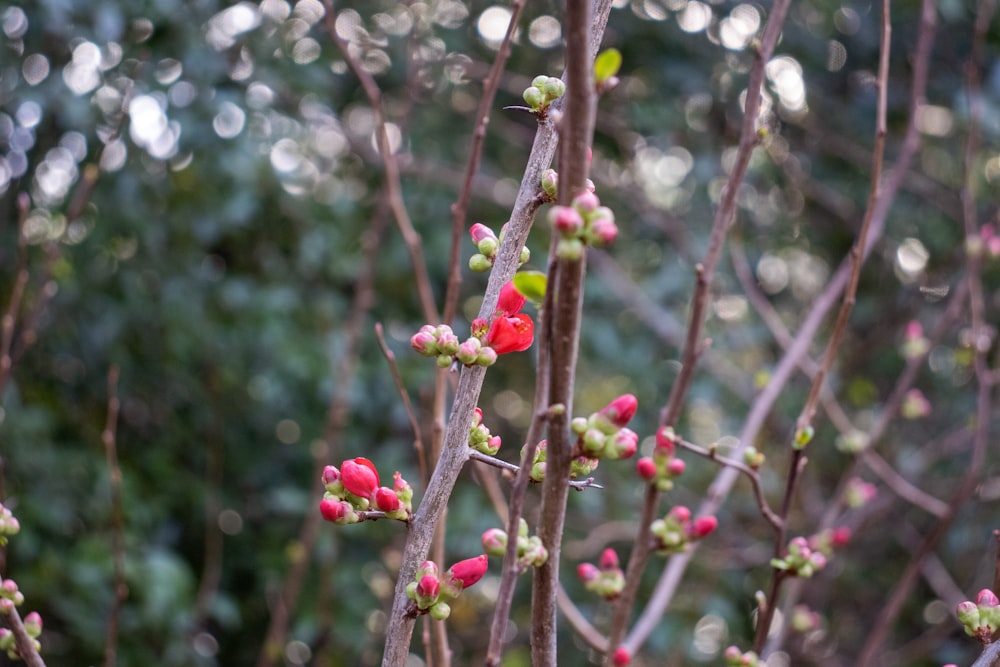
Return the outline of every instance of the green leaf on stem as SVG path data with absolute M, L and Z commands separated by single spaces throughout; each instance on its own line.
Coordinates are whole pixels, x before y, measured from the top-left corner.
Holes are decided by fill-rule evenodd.
M 594 64 L 594 72 L 595 82 L 599 84 L 604 83 L 617 74 L 622 64 L 622 58 L 621 54 L 617 49 L 611 48 L 600 53 L 597 57 Z
M 517 291 L 523 296 L 537 306 L 544 300 L 547 284 L 547 277 L 544 273 L 537 271 L 525 271 L 516 273 L 513 278 L 513 284 Z

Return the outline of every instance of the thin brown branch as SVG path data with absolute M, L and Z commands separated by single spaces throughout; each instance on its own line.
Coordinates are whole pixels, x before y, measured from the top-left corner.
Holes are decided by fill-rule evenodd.
M 586 264 L 585 255 L 577 259 L 557 258 L 545 297 L 545 307 L 551 314 L 549 338 L 549 355 L 551 372 L 549 406 L 563 406 L 553 413 L 548 423 L 546 474 L 543 484 L 540 518 L 537 534 L 548 552 L 548 560 L 534 570 L 532 598 L 531 651 L 535 667 L 555 667 L 557 663 L 557 607 L 559 570 L 573 441 L 570 433 L 580 328 L 582 320 L 583 285 Z M 566 96 L 560 130 L 558 170 L 560 175 L 558 196 L 560 205 L 569 205 L 574 197 L 585 189 L 596 108 L 596 96 L 593 83 L 593 59 L 589 46 L 591 19 L 590 2 L 570 2 L 566 3 L 565 17 L 566 49 Z
M 121 609 L 128 595 L 128 588 L 125 578 L 124 525 L 121 495 L 121 472 L 118 462 L 116 447 L 117 424 L 120 405 L 118 394 L 119 368 L 113 365 L 108 372 L 107 380 L 108 394 L 106 423 L 101 437 L 105 452 L 109 475 L 112 515 L 112 540 L 114 571 L 114 596 L 106 630 L 104 652 L 104 667 L 114 667 L 117 661 L 118 626 Z
M 257 667 L 270 667 L 280 657 L 294 609 L 310 564 L 322 520 L 317 508 L 323 493 L 323 486 L 319 483 L 323 467 L 336 452 L 349 416 L 349 400 L 358 365 L 360 344 L 365 323 L 374 301 L 374 276 L 380 238 L 386 226 L 387 212 L 381 206 L 376 211 L 370 227 L 361 237 L 362 260 L 356 280 L 353 300 L 342 331 L 343 341 L 339 358 L 334 361 L 331 375 L 336 379 L 327 412 L 323 436 L 324 447 L 314 447 L 314 458 L 311 479 L 313 498 L 299 532 L 298 541 L 302 546 L 301 556 L 293 561 L 278 593 L 271 602 L 271 618 L 256 663 Z M 319 630 L 325 632 L 328 625 L 324 622 Z
M 950 500 L 948 513 L 938 521 L 915 552 L 878 616 L 860 654 L 859 667 L 867 667 L 875 663 L 887 636 L 910 592 L 925 559 L 946 535 L 962 506 L 971 495 L 981 471 L 989 436 L 993 385 L 986 363 L 986 345 L 980 344 L 980 337 L 985 336 L 983 313 L 985 305 L 981 281 L 981 254 L 969 253 L 966 261 L 969 304 L 973 342 L 973 364 L 978 386 L 972 453 L 963 476 Z M 966 66 L 966 86 L 970 110 L 965 148 L 965 170 L 961 193 L 964 229 L 967 236 L 975 234 L 978 230 L 973 183 L 975 178 L 974 161 L 980 149 L 979 122 L 982 113 L 980 93 L 979 69 L 984 41 L 995 10 L 995 0 L 982 0 L 979 4 L 974 30 L 970 59 Z
M 428 476 L 424 449 L 419 421 L 416 414 L 395 360 L 395 355 L 386 343 L 382 324 L 378 321 L 375 325 L 375 335 L 380 348 L 389 366 L 392 377 L 399 393 L 412 430 L 414 439 L 413 446 L 418 461 L 421 479 L 426 487 Z
M 2 402 L 3 392 L 13 367 L 11 351 L 15 328 L 29 274 L 27 266 L 27 240 L 24 229 L 30 205 L 30 200 L 27 193 L 20 193 L 17 199 L 18 219 L 17 233 L 18 237 L 18 244 L 17 263 L 14 282 L 8 302 L 0 323 L 0 402 Z
M 526 0 L 513 0 L 510 8 L 511 14 L 507 30 L 494 59 L 489 72 L 483 83 L 483 90 L 476 116 L 469 159 L 467 163 L 460 193 L 456 202 L 451 207 L 452 223 L 448 281 L 445 296 L 443 312 L 443 322 L 449 325 L 454 316 L 458 301 L 461 276 L 460 250 L 462 237 L 465 230 L 466 216 L 472 193 L 473 180 L 479 167 L 490 116 L 506 63 L 510 55 L 513 37 L 518 27 L 519 20 Z
M 891 17 L 889 0 L 882 0 L 879 67 L 877 78 L 878 96 L 870 188 L 864 219 L 855 243 L 850 252 L 850 273 L 838 314 L 825 351 L 796 424 L 796 443 L 791 459 L 781 511 L 781 518 L 786 521 L 803 461 L 803 448 L 811 436 L 803 435 L 811 429 L 816 409 L 826 376 L 832 367 L 846 333 L 848 321 L 854 305 L 869 235 L 878 202 L 882 195 L 883 166 L 887 128 L 886 124 L 891 36 Z M 754 651 L 762 652 L 769 632 L 774 611 L 777 607 L 782 582 L 785 578 L 781 570 L 774 569 L 772 573 L 772 587 L 763 613 L 759 615 L 755 634 Z M 774 544 L 775 552 L 779 557 L 785 545 L 786 535 L 784 528 L 777 531 Z
M 994 571 L 993 582 L 991 590 L 996 591 L 1000 590 L 1000 530 L 995 529 L 992 533 L 995 541 L 996 551 L 994 562 Z
M 736 197 L 745 176 L 753 150 L 759 141 L 758 125 L 765 66 L 774 50 L 791 0 L 775 0 L 758 46 L 750 73 L 745 100 L 744 118 L 735 160 L 723 191 L 721 201 L 713 219 L 708 248 L 704 259 L 696 268 L 696 283 L 681 363 L 681 373 L 672 386 L 670 394 L 660 416 L 660 425 L 671 425 L 676 422 L 692 379 L 698 355 L 703 346 L 702 336 L 709 298 L 709 291 L 727 234 L 735 219 Z M 609 646 L 612 651 L 622 644 L 632 612 L 642 574 L 650 553 L 649 526 L 656 514 L 659 495 L 654 486 L 649 486 L 645 496 L 640 523 L 625 575 L 626 584 L 616 606 L 609 637 Z M 635 650 L 635 644 L 627 641 L 624 646 L 630 654 Z M 605 664 L 610 666 L 611 654 L 605 657 Z
M 935 4 L 933 0 L 924 0 L 922 4 L 920 29 L 912 62 L 912 82 L 907 126 L 897 159 L 886 180 L 864 251 L 868 253 L 882 234 L 890 207 L 898 190 L 905 180 L 920 141 L 916 123 L 917 111 L 924 102 L 930 59 L 936 24 Z M 778 363 L 767 385 L 751 406 L 740 432 L 740 449 L 753 444 L 777 399 L 787 384 L 801 357 L 807 353 L 811 341 L 847 283 L 849 265 L 845 262 L 837 270 L 822 293 L 815 299 L 792 344 Z M 642 644 L 658 625 L 661 617 L 668 607 L 689 563 L 699 549 L 697 542 L 689 551 L 672 557 L 663 571 L 650 600 L 624 643 L 630 651 Z M 708 491 L 708 496 L 699 507 L 698 514 L 712 514 L 718 511 L 739 475 L 735 469 L 723 468 L 716 476 Z
M 347 64 L 358 79 L 370 104 L 374 116 L 376 142 L 383 160 L 386 192 L 395 220 L 406 245 L 413 266 L 415 285 L 420 301 L 424 319 L 429 323 L 439 323 L 440 319 L 434 300 L 433 290 L 423 254 L 422 241 L 412 224 L 403 198 L 398 161 L 389 140 L 387 130 L 381 90 L 373 77 L 364 67 L 350 45 L 336 30 L 336 14 L 333 0 L 324 0 L 325 13 L 324 24 L 331 39 L 338 47 Z

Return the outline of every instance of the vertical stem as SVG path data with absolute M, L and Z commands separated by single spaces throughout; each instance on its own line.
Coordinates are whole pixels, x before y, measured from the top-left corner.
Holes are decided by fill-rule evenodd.
M 549 334 L 551 380 L 549 404 L 554 408 L 562 405 L 562 410 L 554 410 L 549 421 L 545 479 L 542 491 L 541 520 L 537 534 L 549 553 L 547 561 L 535 570 L 532 603 L 532 664 L 539 667 L 556 666 L 556 618 L 561 541 L 564 525 L 572 444 L 569 426 L 572 418 L 573 394 L 581 319 L 585 258 L 574 260 L 557 258 L 546 296 L 546 308 L 551 315 Z M 559 202 L 567 206 L 577 194 L 585 189 L 588 166 L 588 152 L 592 137 L 595 111 L 595 95 L 593 79 L 593 62 L 588 46 L 591 18 L 590 3 L 568 0 L 566 4 L 567 60 L 566 82 L 567 90 L 561 129 L 558 169 L 560 175 Z
M 123 515 L 121 497 L 121 473 L 118 463 L 116 448 L 117 423 L 120 404 L 118 393 L 119 368 L 113 365 L 108 372 L 108 398 L 106 424 L 102 434 L 102 442 L 104 446 L 109 474 L 112 511 L 112 533 L 114 568 L 114 598 L 106 632 L 104 662 L 105 667 L 114 667 L 116 660 L 119 615 L 123 604 L 128 594 L 128 589 L 125 579 L 125 562 L 123 534 Z

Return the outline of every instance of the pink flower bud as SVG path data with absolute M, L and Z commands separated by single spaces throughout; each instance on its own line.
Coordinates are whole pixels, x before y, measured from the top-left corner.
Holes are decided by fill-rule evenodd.
M 496 363 L 498 356 L 498 352 L 493 348 L 488 346 L 482 348 L 477 358 L 476 363 L 479 366 L 487 367 Z
M 385 512 L 393 512 L 401 509 L 403 505 L 395 491 L 386 487 L 380 487 L 375 491 L 374 498 L 374 505 L 376 509 Z
M 411 337 L 410 342 L 412 348 L 422 355 L 431 356 L 437 354 L 437 350 L 436 337 L 433 331 L 426 331 L 423 328 Z
M 606 548 L 602 553 L 599 560 L 599 565 L 600 569 L 605 571 L 619 568 L 619 559 L 615 551 L 611 548 Z
M 852 535 L 850 528 L 843 526 L 833 529 L 831 536 L 831 545 L 835 548 L 840 548 L 846 545 L 850 540 Z
M 612 656 L 613 664 L 617 667 L 627 667 L 631 662 L 631 656 L 628 650 L 623 647 L 618 647 L 614 652 Z
M 670 511 L 668 515 L 676 520 L 679 524 L 686 524 L 690 519 L 691 514 L 689 509 L 685 506 L 675 506 Z
M 657 472 L 656 464 L 651 457 L 642 457 L 637 461 L 636 468 L 639 476 L 646 480 L 651 480 L 656 476 Z
M 923 334 L 923 329 L 921 323 L 915 320 L 912 320 L 906 324 L 904 331 L 904 338 L 910 340 L 922 338 Z
M 463 589 L 473 585 L 483 577 L 488 568 L 488 557 L 484 554 L 479 556 L 461 561 L 453 565 L 449 568 L 448 573 L 453 580 L 461 583 Z
M 505 553 L 508 540 L 506 532 L 498 528 L 493 528 L 485 531 L 481 536 L 481 540 L 484 550 L 488 555 L 496 557 L 502 557 Z
M 341 480 L 348 492 L 362 498 L 370 498 L 375 491 L 380 485 L 377 471 L 373 463 L 364 457 L 358 457 L 354 459 L 344 461 L 341 467 Z
M 624 394 L 614 399 L 598 413 L 604 417 L 612 424 L 618 428 L 622 428 L 627 425 L 634 415 L 637 409 L 637 398 L 631 394 Z
M 691 524 L 688 531 L 691 536 L 695 538 L 702 538 L 708 535 L 714 531 L 718 524 L 716 517 L 710 515 L 697 518 Z
M 440 591 L 440 583 L 437 577 L 432 574 L 426 574 L 419 579 L 417 586 L 417 595 L 424 598 L 432 599 L 437 597 Z
M 610 437 L 604 451 L 604 455 L 611 460 L 627 459 L 633 456 L 637 450 L 638 444 L 638 435 L 629 428 L 623 428 Z
M 672 428 L 668 426 L 664 426 L 659 429 L 656 434 L 656 449 L 667 456 L 672 456 L 675 450 L 675 441 L 676 437 Z
M 340 479 L 340 471 L 334 466 L 328 465 L 324 467 L 322 478 L 322 482 L 324 486 L 336 482 Z
M 600 206 L 600 202 L 598 198 L 593 192 L 585 191 L 574 198 L 571 205 L 578 210 L 581 214 L 585 216 L 593 212 Z
M 584 220 L 578 211 L 574 208 L 566 206 L 553 206 L 549 213 L 548 218 L 551 225 L 563 235 L 567 237 L 577 236 L 584 226 Z
M 680 459 L 674 458 L 667 463 L 667 472 L 672 476 L 679 476 L 685 471 L 686 465 L 684 461 Z
M 335 522 L 347 516 L 350 510 L 349 504 L 334 498 L 324 498 L 320 504 L 320 510 L 321 514 L 326 521 Z
M 482 342 L 477 338 L 471 337 L 459 345 L 458 349 L 455 354 L 458 361 L 464 365 L 470 366 L 476 363 L 480 352 L 482 348 Z
M 598 218 L 592 222 L 590 233 L 593 239 L 593 244 L 597 247 L 605 247 L 612 244 L 616 240 L 619 230 L 615 222 L 606 218 Z
M 481 241 L 488 239 L 497 240 L 497 237 L 493 230 L 485 225 L 480 223 L 476 223 L 471 226 L 469 232 L 473 243 L 478 246 Z
M 981 607 L 995 607 L 1000 606 L 1000 601 L 994 593 L 989 589 L 982 589 L 978 594 L 976 600 L 977 605 Z
M 33 611 L 26 615 L 23 620 L 24 625 L 37 627 L 40 631 L 43 625 L 41 615 L 37 611 Z
M 585 583 L 596 580 L 600 575 L 600 570 L 591 563 L 581 563 L 577 568 L 577 575 L 580 580 Z

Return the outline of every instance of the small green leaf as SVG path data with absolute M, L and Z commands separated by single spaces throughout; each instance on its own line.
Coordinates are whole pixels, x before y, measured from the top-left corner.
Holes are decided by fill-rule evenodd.
M 536 271 L 526 271 L 516 273 L 513 278 L 513 283 L 518 292 L 527 299 L 537 305 L 541 303 L 544 299 L 547 283 L 547 277 L 544 273 Z
M 612 48 L 604 51 L 597 56 L 594 65 L 594 74 L 595 80 L 598 84 L 603 83 L 618 73 L 622 63 L 622 58 L 621 53 L 616 49 Z

